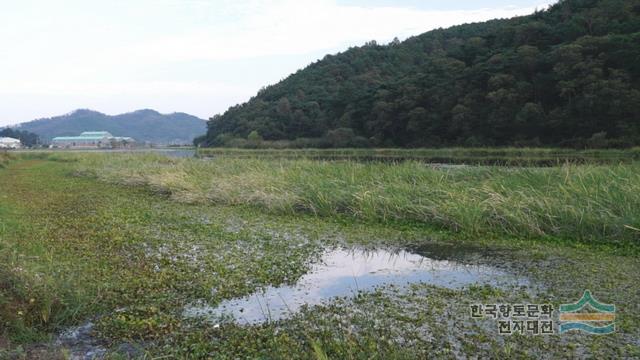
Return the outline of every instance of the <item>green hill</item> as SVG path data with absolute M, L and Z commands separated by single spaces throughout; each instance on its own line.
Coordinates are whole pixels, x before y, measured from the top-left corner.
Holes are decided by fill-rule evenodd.
M 231 108 L 210 120 L 207 136 L 200 139 L 205 145 L 254 145 L 261 140 L 280 140 L 286 146 L 398 146 L 402 147 L 507 145 L 597 147 L 639 145 L 640 138 L 640 0 L 566 0 L 528 16 L 465 25 L 431 31 L 404 41 L 381 45 L 371 42 L 336 55 L 329 55 L 274 85 L 266 87 L 248 102 Z M 252 131 L 252 140 L 237 140 L 247 138 Z
M 28 131 L 39 135 L 42 141 L 47 142 L 57 136 L 73 136 L 85 131 L 107 131 L 116 136 L 125 136 L 132 137 L 138 141 L 146 141 L 159 144 L 182 143 L 191 145 L 193 138 L 206 133 L 206 121 L 184 113 L 161 114 L 153 110 L 141 110 L 129 113 L 113 116 L 90 110 L 77 110 L 69 114 L 50 118 L 36 120 L 18 125 L 16 129 Z

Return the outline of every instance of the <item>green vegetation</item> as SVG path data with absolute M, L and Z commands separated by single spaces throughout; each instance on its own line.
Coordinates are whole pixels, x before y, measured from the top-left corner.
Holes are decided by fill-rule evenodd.
M 372 358 L 479 357 L 530 358 L 542 353 L 554 358 L 631 358 L 640 356 L 639 335 L 637 245 L 619 243 L 638 241 L 638 165 L 574 166 L 539 169 L 480 168 L 462 169 L 431 169 L 415 162 L 392 164 L 299 160 L 175 159 L 152 155 L 102 154 L 37 154 L 16 155 L 0 173 L 0 358 L 65 358 L 65 345 L 57 345 L 49 338 L 70 326 L 94 322 L 93 338 L 115 358 L 141 357 L 208 358 Z M 247 295 L 267 286 L 295 283 L 326 246 L 414 248 L 435 243 L 453 247 L 466 262 L 500 267 L 538 282 L 543 289 L 504 289 L 485 286 L 446 289 L 420 283 L 404 289 L 390 287 L 306 309 L 286 320 L 251 327 L 225 323 L 218 325 L 183 317 L 183 306 L 203 301 L 214 306 L 225 299 Z M 601 300 L 618 306 L 615 335 L 496 336 L 496 323 L 469 320 L 470 303 L 564 302 L 577 300 L 585 288 L 591 289 Z M 421 206 L 431 206 L 439 217 L 419 218 Z M 486 249 L 488 255 L 473 252 L 465 259 L 463 249 L 470 246 Z M 587 241 L 600 241 L 608 246 L 593 246 Z M 538 216 L 548 210 L 548 219 Z
M 560 146 L 581 148 L 626 147 L 640 144 L 640 65 L 640 0 L 562 0 L 546 10 L 527 16 L 459 26 L 431 31 L 404 41 L 381 45 L 372 42 L 336 55 L 330 55 L 274 85 L 266 87 L 247 103 L 235 106 L 210 120 L 207 136 L 196 141 L 207 146 L 255 147 L 257 142 L 246 139 L 251 132 L 265 139 L 260 145 L 266 147 L 381 147 L 500 146 Z
M 10 128 L 6 128 L 4 129 L 0 129 L 0 137 L 8 137 L 18 139 L 20 140 L 23 146 L 31 147 L 40 144 L 40 140 L 37 134 L 22 130 L 18 130 Z
M 551 236 L 581 241 L 624 243 L 640 240 L 640 233 L 634 229 L 640 228 L 640 168 L 637 164 L 608 166 L 587 165 L 546 168 L 495 168 L 491 167 L 447 169 L 433 168 L 422 163 L 409 161 L 400 164 L 343 162 L 320 162 L 308 160 L 252 159 L 227 158 L 210 161 L 191 159 L 170 159 L 156 155 L 134 156 L 97 155 L 80 157 L 79 170 L 110 183 L 143 185 L 157 192 L 170 195 L 172 199 L 185 202 L 256 206 L 281 214 L 309 213 L 331 218 L 337 214 L 350 218 L 376 222 L 396 221 L 421 223 L 457 232 L 468 237 L 503 235 L 529 238 Z
M 640 160 L 640 147 L 626 150 L 583 150 L 540 148 L 452 148 L 430 149 L 276 149 L 241 149 L 219 148 L 199 148 L 196 153 L 201 157 L 225 157 L 267 159 L 294 159 L 399 162 L 409 160 L 439 164 L 493 165 L 516 166 L 556 166 L 566 164 L 613 164 L 630 163 Z
M 0 168 L 2 168 L 6 166 L 12 158 L 12 156 L 5 151 L 0 151 Z
M 154 143 L 167 144 L 175 142 L 190 144 L 194 137 L 201 135 L 206 131 L 206 123 L 197 117 L 183 113 L 161 114 L 156 111 L 147 109 L 113 116 L 107 115 L 96 111 L 81 109 L 65 115 L 35 120 L 21 124 L 21 128 L 37 134 L 46 142 L 57 136 L 76 136 L 85 131 L 107 131 L 116 136 L 125 136 L 132 137 L 138 141 L 146 141 Z

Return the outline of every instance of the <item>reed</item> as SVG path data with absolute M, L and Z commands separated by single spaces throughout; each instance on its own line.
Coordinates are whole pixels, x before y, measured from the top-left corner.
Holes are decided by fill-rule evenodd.
M 639 240 L 640 233 L 632 228 L 640 228 L 640 168 L 637 164 L 617 165 L 580 165 L 566 164 L 557 167 L 541 168 L 472 167 L 452 168 L 432 167 L 416 161 L 397 163 L 365 163 L 354 161 L 316 161 L 307 159 L 245 158 L 224 157 L 208 161 L 196 159 L 173 159 L 151 154 L 92 154 L 79 156 L 78 170 L 107 182 L 128 185 L 141 185 L 182 202 L 257 206 L 268 211 L 289 214 L 303 212 L 329 217 L 338 215 L 359 220 L 380 222 L 403 221 L 423 223 L 454 231 L 467 236 L 502 235 L 529 237 L 551 236 L 582 241 L 619 242 Z

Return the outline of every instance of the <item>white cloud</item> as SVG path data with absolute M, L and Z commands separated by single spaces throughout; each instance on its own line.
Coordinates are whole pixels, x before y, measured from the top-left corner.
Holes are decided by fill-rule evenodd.
M 142 96 L 193 94 L 193 95 L 237 94 L 244 93 L 244 87 L 226 83 L 188 81 L 181 82 L 169 81 L 89 82 L 40 82 L 26 81 L 6 83 L 0 89 L 0 95 L 15 94 L 29 95 L 29 94 L 66 96 L 82 94 L 89 94 L 95 96 L 113 96 L 123 94 Z
M 397 35 L 401 39 L 436 28 L 471 22 L 529 14 L 536 8 L 545 8 L 545 3 L 530 7 L 447 11 L 416 10 L 400 6 L 386 7 L 339 6 L 334 0 L 244 0 L 240 1 L 170 0 L 149 0 L 101 2 L 72 0 L 54 2 L 33 0 L 10 4 L 0 16 L 0 94 L 27 97 L 31 95 L 72 96 L 77 99 L 108 95 L 114 103 L 102 112 L 121 108 L 118 102 L 130 104 L 127 98 L 133 95 L 141 102 L 134 107 L 143 108 L 157 96 L 162 96 L 171 101 L 170 95 L 212 96 L 210 103 L 196 110 L 180 96 L 175 97 L 174 108 L 187 112 L 203 111 L 195 115 L 207 117 L 232 105 L 227 97 L 218 101 L 216 94 L 234 94 L 233 99 L 248 99 L 259 87 L 278 80 L 325 52 L 357 45 L 373 39 L 385 43 Z M 270 66 L 261 74 L 248 78 L 233 65 L 234 61 L 254 61 L 259 68 L 266 57 L 299 56 L 302 62 L 295 65 Z M 27 109 L 0 103 L 0 124 L 51 114 L 55 109 L 37 103 Z M 226 62 L 224 69 L 214 66 L 199 80 L 179 78 L 182 69 L 195 61 Z M 236 70 L 238 82 L 218 81 L 215 77 L 226 78 Z

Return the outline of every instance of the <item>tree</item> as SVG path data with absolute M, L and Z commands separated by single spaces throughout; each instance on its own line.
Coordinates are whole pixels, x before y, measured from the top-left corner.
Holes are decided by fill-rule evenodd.
M 12 138 L 19 139 L 23 146 L 32 147 L 36 146 L 40 144 L 40 140 L 38 135 L 27 131 L 23 131 L 10 128 L 0 129 L 0 137 L 8 137 Z
M 209 145 L 222 133 L 245 139 L 253 129 L 267 140 L 284 140 L 297 144 L 327 144 L 330 131 L 335 144 L 343 144 L 344 129 L 351 129 L 353 136 L 367 139 L 376 146 L 535 145 L 584 146 L 595 133 L 607 132 L 606 143 L 640 145 L 640 50 L 640 8 L 635 0 L 562 0 L 546 10 L 522 17 L 438 29 L 403 41 L 393 41 L 386 46 L 371 42 L 322 59 L 295 73 L 278 83 L 264 88 L 247 103 L 232 107 L 211 120 L 207 137 Z
M 332 147 L 341 148 L 349 147 L 353 146 L 353 143 L 356 137 L 355 133 L 354 133 L 353 129 L 347 128 L 338 128 L 334 130 L 330 130 L 327 134 L 327 139 L 331 142 Z
M 283 116 L 287 116 L 290 115 L 291 111 L 291 106 L 289 101 L 288 98 L 284 97 L 278 101 L 277 110 L 278 114 Z
M 247 137 L 247 139 L 249 142 L 258 144 L 259 143 L 264 140 L 263 139 L 261 135 L 260 135 L 258 131 L 255 130 L 251 131 Z

